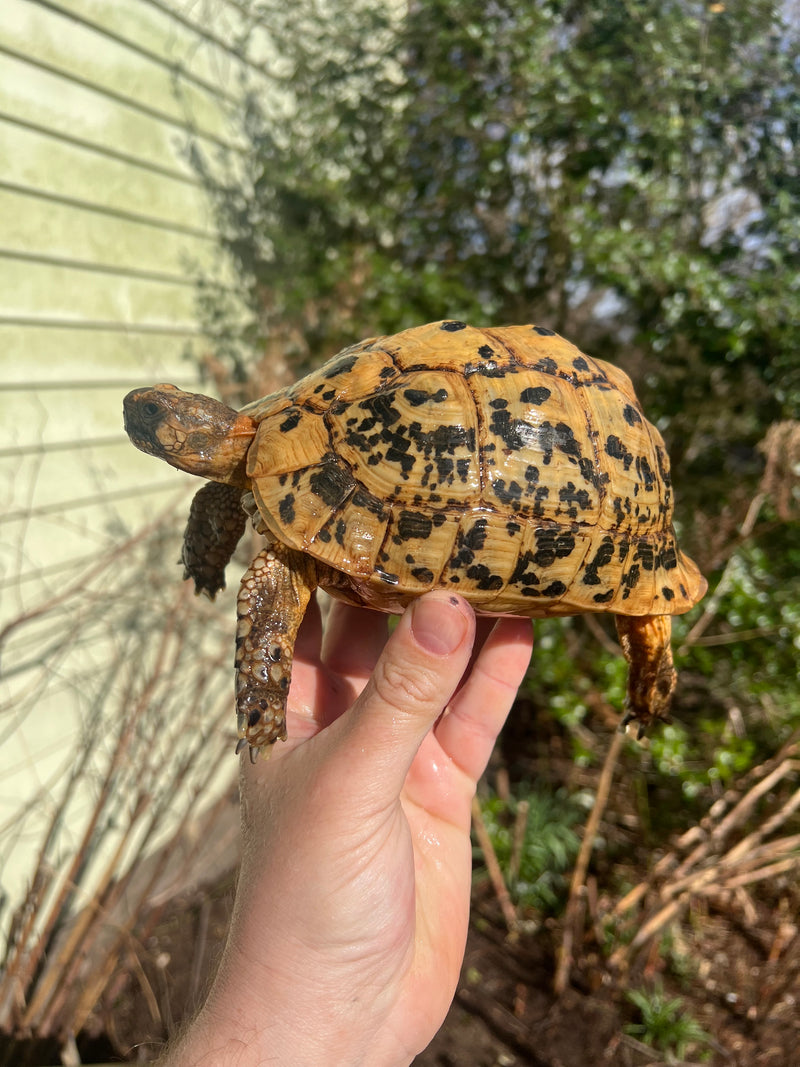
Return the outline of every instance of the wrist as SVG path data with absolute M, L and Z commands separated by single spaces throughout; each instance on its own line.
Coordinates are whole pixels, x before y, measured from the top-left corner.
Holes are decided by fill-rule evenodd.
M 375 1011 L 374 994 L 368 1008 L 364 997 L 342 1000 L 309 988 L 314 982 L 307 982 L 304 994 L 298 993 L 296 983 L 291 983 L 296 995 L 283 999 L 287 984 L 282 978 L 278 986 L 261 975 L 257 982 L 245 979 L 240 964 L 235 988 L 225 980 L 225 961 L 205 1006 L 159 1061 L 160 1067 L 408 1067 L 414 1057 L 393 1034 L 382 1012 Z

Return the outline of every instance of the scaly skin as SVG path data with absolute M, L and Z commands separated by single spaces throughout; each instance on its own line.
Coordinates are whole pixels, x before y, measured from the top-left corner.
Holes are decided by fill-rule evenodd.
M 243 577 L 237 602 L 236 674 L 237 722 L 240 737 L 237 752 L 248 746 L 251 761 L 256 762 L 259 752 L 268 755 L 274 741 L 286 739 L 286 704 L 291 678 L 295 640 L 310 598 L 318 583 L 314 560 L 275 542 L 259 552 Z
M 245 530 L 247 516 L 241 504 L 242 491 L 237 487 L 214 481 L 205 484 L 194 496 L 184 535 L 181 561 L 184 565 L 184 579 L 193 578 L 196 594 L 204 593 L 213 600 L 217 592 L 225 587 L 225 570 Z
M 639 738 L 654 720 L 669 721 L 669 708 L 677 677 L 673 664 L 671 644 L 671 616 L 618 616 L 615 620 L 623 653 L 629 664 L 629 671 L 623 727 L 634 721 L 638 723 Z
M 168 383 L 149 388 L 142 388 L 130 392 L 123 401 L 125 430 L 135 446 L 181 470 L 208 479 L 246 488 L 250 485 L 245 470 L 247 453 L 256 431 L 256 425 L 252 419 L 209 397 L 187 393 Z

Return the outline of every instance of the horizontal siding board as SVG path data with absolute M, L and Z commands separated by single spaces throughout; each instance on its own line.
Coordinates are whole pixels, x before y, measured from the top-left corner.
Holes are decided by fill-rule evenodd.
M 205 347 L 204 339 L 167 336 L 154 337 L 137 333 L 93 331 L 88 344 L 86 335 L 76 330 L 44 327 L 40 325 L 21 326 L 0 324 L 0 386 L 21 385 L 24 390 L 36 391 L 38 381 L 52 382 L 69 394 L 69 404 L 79 408 L 85 396 L 85 383 L 101 383 L 91 391 L 119 388 L 130 388 L 148 381 L 169 379 L 179 386 L 184 381 L 189 388 L 199 380 L 195 360 L 186 358 L 187 348 L 191 347 L 197 357 Z
M 136 155 L 157 165 L 176 167 L 191 175 L 191 167 L 183 152 L 191 132 L 185 124 L 170 123 L 124 104 L 94 88 L 71 81 L 3 51 L 0 36 L 0 110 L 9 115 L 33 122 L 40 126 L 62 129 L 85 139 L 106 143 L 115 150 Z M 207 150 L 216 149 L 211 143 L 205 142 Z
M 3 161 L 2 178 L 8 184 L 44 188 L 55 195 L 74 196 L 76 189 L 99 206 L 146 215 L 166 222 L 180 221 L 212 232 L 207 196 L 201 188 L 142 170 L 133 173 L 129 164 L 110 158 L 102 158 L 70 144 L 56 142 L 36 132 L 0 122 L 0 157 Z
M 169 163 L 161 163 L 137 155 L 131 151 L 115 148 L 103 141 L 79 136 L 63 127 L 57 128 L 51 125 L 43 125 L 26 116 L 11 113 L 0 108 L 0 122 L 15 128 L 37 134 L 50 142 L 69 145 L 102 158 L 115 159 L 132 168 L 134 176 L 140 169 L 193 186 L 202 186 L 200 180 L 192 173 L 185 168 L 181 169 Z
M 2 316 L 97 321 L 114 321 L 126 327 L 144 323 L 156 329 L 160 326 L 169 326 L 190 333 L 197 328 L 194 291 L 182 285 L 147 281 L 136 278 L 114 278 L 110 284 L 95 272 L 53 266 L 32 262 L 22 271 L 13 260 L 0 258 L 0 291 L 2 295 Z
M 229 51 L 192 25 L 232 29 L 228 0 L 19 0 L 0 0 L 0 410 L 0 583 L 0 628 L 26 610 L 39 609 L 71 587 L 79 587 L 102 555 L 119 560 L 121 543 L 167 513 L 171 523 L 143 560 L 129 589 L 131 613 L 147 602 L 147 584 L 180 591 L 179 543 L 189 499 L 200 482 L 136 451 L 123 433 L 122 398 L 134 386 L 162 381 L 197 390 L 200 358 L 213 347 L 199 325 L 191 276 L 196 270 L 232 289 L 232 273 L 221 269 L 213 216 L 185 152 L 197 124 L 211 136 L 199 145 L 214 159 L 219 143 L 236 143 L 227 97 L 239 91 L 239 72 Z M 108 701 L 103 672 L 123 639 L 112 621 L 95 613 L 100 600 L 84 602 L 80 619 L 73 601 L 56 604 L 31 624 L 14 630 L 4 646 L 3 702 L 19 708 L 18 726 L 0 747 L 0 780 L 11 786 L 1 804 L 7 825 L 24 826 L 4 853 L 0 885 L 8 916 L 23 899 L 41 839 L 25 812 L 44 812 L 60 775 L 70 769 L 84 739 L 91 700 Z M 67 857 L 91 809 L 92 790 L 75 790 L 58 846 Z M 37 662 L 45 666 L 48 682 L 31 698 Z M 105 866 L 118 840 L 110 834 L 96 870 Z M 91 870 L 78 888 L 76 900 L 93 891 Z M 95 754 L 100 774 L 105 754 L 102 745 Z M 166 787 L 174 764 L 164 761 Z M 35 799 L 46 782 L 45 806 Z
M 111 263 L 92 262 L 56 256 L 49 253 L 30 252 L 0 247 L 0 257 L 20 264 L 27 263 L 35 263 L 91 272 L 108 276 L 134 278 L 154 282 L 167 283 L 195 288 L 196 280 L 187 274 L 181 275 L 155 270 L 142 270 L 136 267 L 119 266 Z
M 65 18 L 30 0 L 5 0 L 0 7 L 0 35 L 7 50 L 25 56 L 27 61 L 58 72 L 66 79 L 73 79 L 78 83 L 87 83 L 132 108 L 150 111 L 179 126 L 186 125 L 188 115 L 202 135 L 212 140 L 231 143 L 219 102 L 207 92 L 183 83 L 179 100 L 176 96 L 173 76 L 170 71 L 137 55 L 114 41 L 100 36 L 84 25 Z M 65 33 L 69 35 L 70 48 L 64 49 Z
M 149 62 L 161 66 L 179 81 L 193 85 L 217 99 L 237 103 L 239 98 L 229 91 L 236 88 L 235 71 L 236 64 L 231 47 L 220 47 L 204 36 L 200 48 L 197 30 L 152 5 L 139 4 L 135 8 L 125 4 L 110 4 L 105 0 L 32 0 L 60 17 L 73 20 L 106 40 L 110 40 Z M 220 77 L 220 60 L 224 54 L 227 60 L 228 80 Z M 207 62 L 210 49 L 216 54 Z
M 31 190 L 4 188 L 0 182 L 0 244 L 3 248 L 33 251 L 50 251 L 53 255 L 143 270 L 164 271 L 174 274 L 189 274 L 193 263 L 209 264 L 216 253 L 212 237 L 193 236 L 160 227 L 146 221 L 116 217 L 110 230 L 108 213 L 93 211 L 90 204 L 84 208 L 32 194 Z

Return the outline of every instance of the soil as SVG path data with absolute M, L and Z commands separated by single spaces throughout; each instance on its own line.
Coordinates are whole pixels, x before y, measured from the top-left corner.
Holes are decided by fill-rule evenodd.
M 554 963 L 563 928 L 557 919 L 513 940 L 508 937 L 496 901 L 486 885 L 475 892 L 472 921 L 459 987 L 447 1019 L 430 1046 L 414 1060 L 414 1067 L 629 1067 L 651 1067 L 672 1061 L 625 1033 L 625 1027 L 640 1017 L 625 993 L 629 985 L 647 986 L 647 974 L 661 978 L 670 996 L 683 997 L 685 1011 L 691 1013 L 711 1037 L 710 1058 L 704 1061 L 715 1067 L 796 1067 L 800 1062 L 800 938 L 795 934 L 777 955 L 774 940 L 791 900 L 793 915 L 800 900 L 790 892 L 759 903 L 751 925 L 735 915 L 711 911 L 690 917 L 684 953 L 696 963 L 690 976 L 678 979 L 658 953 L 648 956 L 625 979 L 613 973 L 589 935 L 580 950 L 566 994 L 557 998 L 553 992 Z M 176 902 L 154 932 L 142 957 L 144 973 L 131 979 L 95 1021 L 98 1032 L 109 1038 L 117 1056 L 132 1062 L 149 1062 L 161 1052 L 166 1032 L 173 1032 L 200 1002 L 207 975 L 223 944 L 233 893 L 232 878 L 209 893 Z M 686 1063 L 700 1062 L 698 1053 Z

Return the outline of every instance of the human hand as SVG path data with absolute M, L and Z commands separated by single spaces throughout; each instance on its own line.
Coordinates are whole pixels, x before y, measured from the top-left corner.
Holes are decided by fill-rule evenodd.
M 276 745 L 270 761 L 242 762 L 243 858 L 228 943 L 212 992 L 198 1017 L 165 1062 L 171 1066 L 268 1064 L 391 1067 L 407 1063 L 430 1042 L 444 1019 L 456 987 L 466 940 L 471 878 L 470 811 L 472 797 L 531 656 L 531 624 L 524 619 L 481 620 L 477 642 L 474 613 L 462 599 L 438 590 L 411 604 L 388 641 L 386 617 L 335 602 L 324 635 L 316 601 L 311 604 L 296 645 L 288 718 L 289 741 Z

